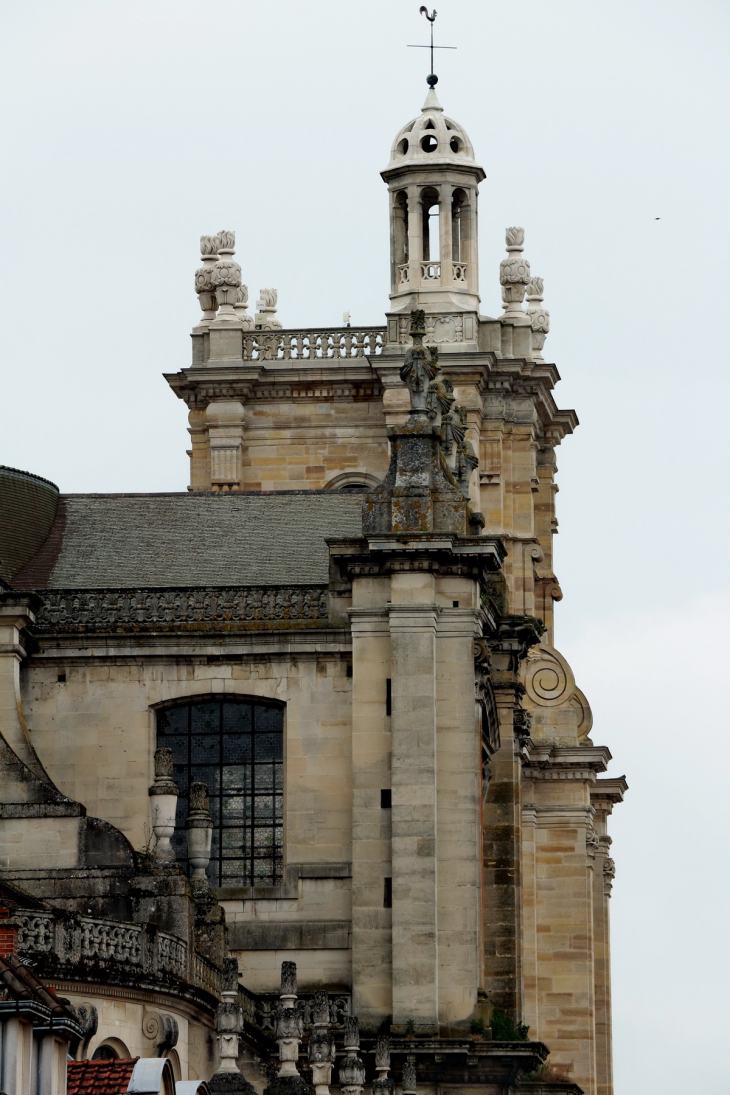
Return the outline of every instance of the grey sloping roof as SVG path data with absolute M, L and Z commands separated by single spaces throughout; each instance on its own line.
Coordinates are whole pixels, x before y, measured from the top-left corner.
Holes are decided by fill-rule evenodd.
M 63 495 L 61 513 L 49 542 L 57 540 L 58 548 L 42 567 L 31 563 L 12 583 L 23 588 L 88 588 L 324 584 L 328 581 L 328 549 L 324 538 L 361 536 L 361 495 L 328 491 L 303 491 L 299 492 L 130 495 Z
M 59 497 L 58 488 L 47 480 L 31 473 L 4 466 L 0 467 L 0 578 L 9 581 L 37 552 L 48 536 L 56 515 Z

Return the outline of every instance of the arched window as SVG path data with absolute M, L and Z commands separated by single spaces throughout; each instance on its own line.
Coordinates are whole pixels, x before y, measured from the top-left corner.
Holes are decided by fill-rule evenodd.
M 214 826 L 208 877 L 214 886 L 231 885 L 279 884 L 282 880 L 283 848 L 283 708 L 279 705 L 249 699 L 226 696 L 177 703 L 157 710 L 157 745 L 173 749 L 175 780 L 180 790 L 177 808 L 176 828 L 172 843 L 179 861 L 187 867 L 187 844 L 185 826 L 188 810 L 189 785 L 194 782 L 204 782 L 209 788 Z
M 423 219 L 423 260 L 432 262 L 440 260 L 440 200 L 438 191 L 431 187 L 427 187 L 421 193 L 421 199 Z
M 452 202 L 452 257 L 455 262 L 465 262 L 467 249 L 466 233 L 468 216 L 467 206 L 467 197 L 464 189 L 458 188 L 453 191 Z
M 405 191 L 400 191 L 395 195 L 393 212 L 394 220 L 394 234 L 395 262 L 399 266 L 409 261 L 409 243 L 408 208 L 407 195 Z

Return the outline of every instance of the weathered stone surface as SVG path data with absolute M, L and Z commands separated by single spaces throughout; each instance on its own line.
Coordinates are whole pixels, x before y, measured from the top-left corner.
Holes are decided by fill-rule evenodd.
M 208 1086 L 212 1095 L 256 1095 L 255 1089 L 252 1084 L 248 1082 L 240 1072 L 222 1072 L 218 1071 L 208 1081 Z

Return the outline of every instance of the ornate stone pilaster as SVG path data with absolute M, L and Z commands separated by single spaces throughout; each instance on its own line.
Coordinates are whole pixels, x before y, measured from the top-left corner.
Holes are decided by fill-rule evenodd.
M 506 229 L 506 247 L 509 257 L 500 263 L 500 282 L 502 286 L 502 294 L 504 313 L 501 319 L 516 325 L 527 326 L 531 322 L 522 308 L 526 288 L 530 280 L 530 263 L 522 257 L 524 238 L 524 229 L 520 227 L 511 227 Z
M 172 751 L 166 747 L 156 750 L 154 759 L 155 771 L 155 779 L 149 790 L 152 828 L 156 841 L 153 856 L 156 863 L 163 864 L 175 862 L 175 855 L 171 845 L 171 838 L 175 829 L 175 817 L 179 791 L 174 781 L 174 768 Z
M 539 640 L 542 627 L 540 621 L 528 616 L 502 616 L 497 633 L 489 642 L 491 653 L 491 681 L 501 744 L 490 761 L 491 780 L 483 812 L 484 894 L 483 906 L 484 986 L 492 1002 L 509 1014 L 514 1022 L 522 1022 L 523 1009 L 522 938 L 522 906 L 520 897 L 522 882 L 522 817 L 521 782 L 526 740 L 529 736 L 529 726 L 521 706 L 524 687 L 520 681 L 520 665 L 530 647 Z
M 330 1028 L 329 998 L 327 992 L 319 991 L 315 993 L 313 1004 L 313 1030 L 310 1036 L 308 1050 L 309 1059 L 312 1069 L 313 1079 L 316 1095 L 329 1095 L 329 1087 L 335 1056 L 335 1040 Z
M 543 279 L 539 277 L 532 277 L 529 281 L 527 287 L 527 297 L 528 305 L 525 313 L 529 319 L 532 330 L 532 337 L 533 359 L 537 362 L 544 362 L 542 352 L 547 334 L 550 329 L 550 313 L 542 306 L 543 296 Z
M 344 1047 L 345 1056 L 339 1066 L 339 1080 L 341 1087 L 342 1095 L 362 1095 L 366 1078 L 365 1067 L 358 1054 L 360 1046 L 359 1024 L 356 1016 L 345 1016 Z

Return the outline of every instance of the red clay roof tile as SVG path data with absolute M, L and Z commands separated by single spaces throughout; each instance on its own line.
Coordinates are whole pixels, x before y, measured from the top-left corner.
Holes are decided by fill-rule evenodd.
M 123 1095 L 127 1090 L 134 1067 L 139 1057 L 128 1059 L 68 1061 L 67 1095 Z

